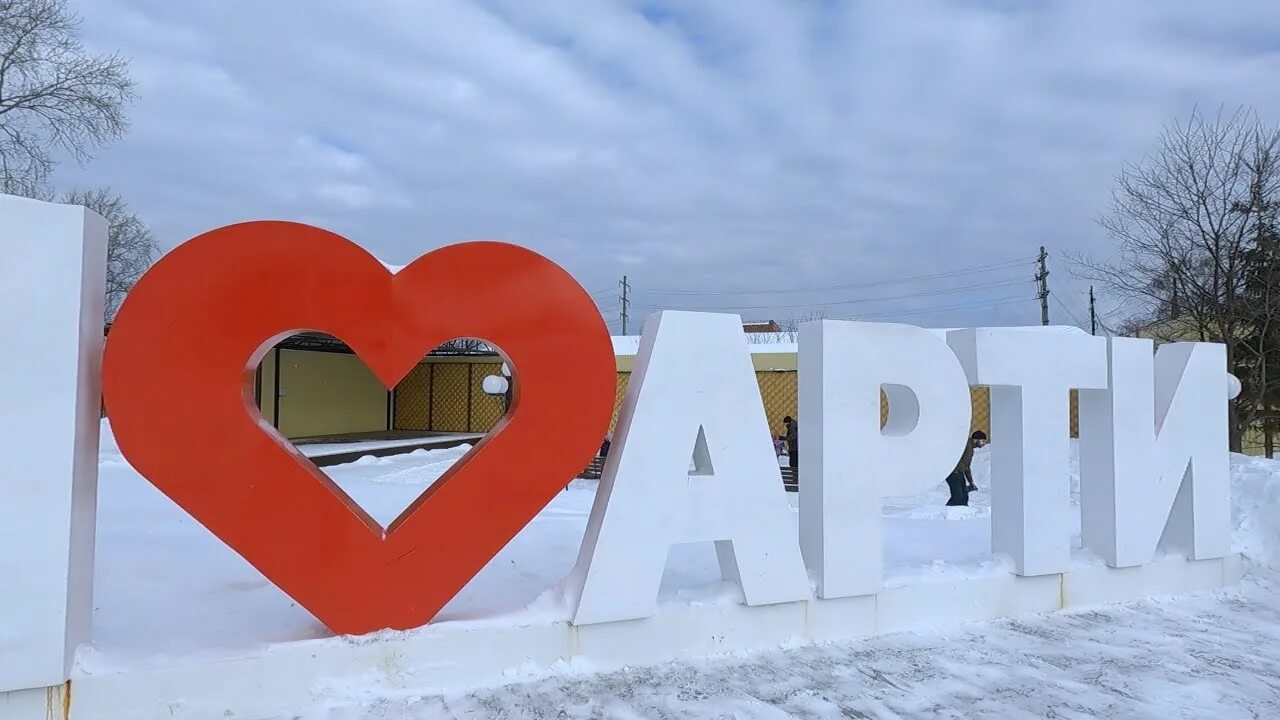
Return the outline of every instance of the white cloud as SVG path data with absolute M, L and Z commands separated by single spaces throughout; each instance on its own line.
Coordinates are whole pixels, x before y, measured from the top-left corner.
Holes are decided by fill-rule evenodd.
M 1150 147 L 1162 125 L 1200 106 L 1250 104 L 1279 121 L 1280 5 L 1269 0 L 1206 4 L 1200 2 L 1114 3 L 1101 1 L 844 3 L 583 0 L 556 4 L 503 0 L 382 3 L 102 0 L 80 3 L 90 44 L 132 56 L 140 93 L 131 134 L 84 170 L 64 166 L 63 184 L 106 183 L 123 192 L 170 245 L 220 224 L 257 217 L 307 219 L 361 242 L 399 264 L 435 246 L 481 236 L 531 245 L 564 264 L 591 290 L 613 287 L 625 271 L 636 288 L 637 310 L 647 305 L 830 301 L 895 294 L 856 289 L 797 295 L 678 297 L 647 294 L 644 288 L 777 288 L 855 284 L 1027 256 L 1043 243 L 1054 253 L 1107 247 L 1092 219 L 1105 208 L 1115 171 Z M 1038 322 L 1034 302 L 903 316 L 921 323 Z M 1004 289 L 831 308 L 831 313 L 908 311 L 1006 296 Z M 1083 289 L 1057 264 L 1051 283 L 1081 313 Z M 996 274 L 1030 277 L 1030 267 Z

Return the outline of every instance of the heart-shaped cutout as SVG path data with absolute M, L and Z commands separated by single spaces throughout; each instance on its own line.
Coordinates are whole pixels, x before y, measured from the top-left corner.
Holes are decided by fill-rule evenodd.
M 586 291 L 556 264 L 529 250 L 497 242 L 462 243 L 428 253 L 394 274 L 356 244 L 327 231 L 295 223 L 257 222 L 227 226 L 196 237 L 165 255 L 138 283 L 119 311 L 105 348 L 103 394 L 118 444 L 134 468 L 334 632 L 357 634 L 385 628 L 406 629 L 425 624 L 589 462 L 607 431 L 614 394 L 614 359 L 607 329 Z M 252 370 L 275 342 L 302 331 L 326 332 L 345 341 L 389 389 L 433 347 L 454 337 L 483 337 L 499 345 L 518 380 L 510 411 L 467 457 L 427 490 L 385 531 L 260 418 L 252 396 Z
M 271 424 L 285 439 L 383 527 L 388 527 L 431 485 L 455 465 L 505 416 L 511 398 L 505 391 L 512 383 L 504 374 L 502 351 L 493 343 L 474 338 L 457 338 L 435 348 L 388 393 L 367 365 L 340 340 L 324 333 L 309 332 L 285 339 L 269 352 L 257 369 L 254 391 L 262 421 Z

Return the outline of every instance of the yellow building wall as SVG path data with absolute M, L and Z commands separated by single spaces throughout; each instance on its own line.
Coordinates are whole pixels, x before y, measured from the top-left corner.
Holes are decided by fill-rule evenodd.
M 282 350 L 280 354 L 280 406 L 279 429 L 286 437 L 293 438 L 332 434 L 386 430 L 388 391 L 362 362 L 353 354 Z M 264 392 L 265 417 L 270 420 L 269 394 Z M 271 375 L 264 371 L 264 391 Z
M 387 393 L 380 383 L 355 355 L 286 350 L 281 351 L 281 386 L 285 394 L 280 400 L 280 429 L 289 438 L 386 429 Z M 473 358 L 433 357 L 413 368 L 396 388 L 393 424 L 394 429 L 445 432 L 488 432 L 502 416 L 502 398 L 483 393 L 483 377 L 500 373 L 499 361 L 474 362 Z M 798 415 L 796 357 L 795 353 L 753 353 L 757 382 L 771 431 L 775 436 L 785 433 L 782 417 Z M 973 407 L 972 429 L 990 433 L 990 396 L 986 387 L 970 388 Z M 616 429 L 617 417 L 630 380 L 633 357 L 618 356 L 611 434 Z M 263 360 L 260 386 L 262 416 L 271 423 L 274 351 Z M 1071 432 L 1077 434 L 1076 395 L 1071 393 Z M 888 406 L 882 395 L 881 423 L 887 418 Z

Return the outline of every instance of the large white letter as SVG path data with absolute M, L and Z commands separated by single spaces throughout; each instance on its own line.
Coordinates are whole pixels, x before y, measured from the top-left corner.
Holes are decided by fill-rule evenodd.
M 666 311 L 652 316 L 646 324 L 612 446 L 589 519 L 577 567 L 565 583 L 569 595 L 579 594 L 575 625 L 648 617 L 652 615 L 670 547 L 681 542 L 714 541 L 723 577 L 739 581 L 749 606 L 803 600 L 811 596 L 793 519 L 786 496 L 740 318 L 735 315 Z
M 1163 344 L 1153 356 L 1153 342 L 1144 339 L 1112 338 L 1109 350 L 1109 389 L 1080 392 L 1082 543 L 1115 568 L 1149 563 L 1157 548 L 1180 550 L 1195 559 L 1219 558 L 1229 553 L 1230 537 L 1227 370 L 1224 345 L 1205 343 Z
M 915 494 L 938 484 L 953 470 L 967 442 L 971 416 L 971 399 L 964 370 L 945 341 L 934 332 L 907 325 L 828 321 L 802 324 L 799 341 L 799 426 L 803 435 L 800 471 L 801 547 L 823 599 L 877 593 L 881 588 L 883 559 L 882 546 L 881 496 Z M 886 425 L 880 428 L 880 391 L 887 395 L 889 413 Z
M 90 640 L 98 459 L 101 355 L 103 344 L 107 224 L 101 217 L 83 208 L 0 195 L 0 241 L 11 254 L 0 270 L 0 331 L 6 345 L 0 366 L 0 551 L 0 696 L 6 691 L 61 685 L 67 680 L 77 644 Z M 5 698 L 0 697 L 0 715 L 4 715 Z
M 1073 328 L 980 328 L 950 332 L 947 340 L 965 368 L 971 384 L 990 386 L 991 416 L 991 519 L 993 552 L 1010 555 L 1018 575 L 1040 575 L 1065 571 L 1069 563 L 1071 534 L 1069 524 L 1069 390 L 1075 388 L 1106 388 L 1106 338 L 1091 336 Z

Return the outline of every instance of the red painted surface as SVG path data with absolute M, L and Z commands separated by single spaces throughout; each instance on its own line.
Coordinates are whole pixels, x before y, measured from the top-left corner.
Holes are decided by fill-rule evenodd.
M 607 431 L 613 404 L 615 366 L 608 330 L 586 291 L 560 267 L 532 251 L 497 242 L 470 242 L 432 251 L 394 275 L 358 246 L 337 235 L 302 224 L 255 222 L 224 227 L 198 236 L 164 256 L 139 282 L 118 314 L 106 345 L 104 394 L 116 438 L 125 457 L 144 476 L 337 634 L 413 628 L 426 623 L 589 462 Z M 518 382 L 511 412 L 476 447 L 385 530 L 264 421 L 253 402 L 251 383 L 255 366 L 276 341 L 303 330 L 323 331 L 346 341 L 388 388 L 394 386 L 431 348 L 456 337 L 479 337 L 500 346 Z

